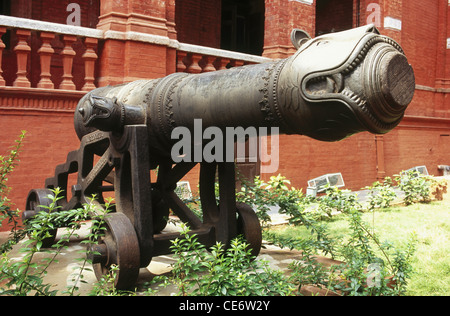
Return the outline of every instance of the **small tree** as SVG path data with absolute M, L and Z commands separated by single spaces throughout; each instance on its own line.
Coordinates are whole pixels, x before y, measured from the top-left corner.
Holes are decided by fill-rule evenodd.
M 19 156 L 19 152 L 22 146 L 23 141 L 25 137 L 26 131 L 22 131 L 14 146 L 6 156 L 0 156 L 0 228 L 5 220 L 11 227 L 11 235 L 7 242 L 0 246 L 0 254 L 10 249 L 16 242 L 22 238 L 23 232 L 19 229 L 18 210 L 12 210 L 12 206 L 10 201 L 7 196 L 10 192 L 10 188 L 7 184 L 9 174 L 13 171 L 17 164 Z

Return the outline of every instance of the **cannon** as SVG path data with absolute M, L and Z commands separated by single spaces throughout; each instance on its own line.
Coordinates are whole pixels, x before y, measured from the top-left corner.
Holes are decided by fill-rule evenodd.
M 53 188 L 59 187 L 66 193 L 59 202 L 60 209 L 67 210 L 79 207 L 95 194 L 100 208 L 105 192 L 114 191 L 116 209 L 106 217 L 106 234 L 94 249 L 92 259 L 96 277 L 101 277 L 113 263 L 120 267 L 115 282 L 116 288 L 127 288 L 135 284 L 140 268 L 148 265 L 153 257 L 170 253 L 171 240 L 179 237 L 179 232 L 163 232 L 170 210 L 189 226 L 203 244 L 208 246 L 220 242 L 227 246 L 233 238 L 242 234 L 249 244 L 255 257 L 259 252 L 262 240 L 260 223 L 255 213 L 249 205 L 235 202 L 235 161 L 178 161 L 170 152 L 176 142 L 171 133 L 180 126 L 194 131 L 196 120 L 201 119 L 203 128 L 214 127 L 224 131 L 227 127 L 277 127 L 279 133 L 304 135 L 322 141 L 338 141 L 358 132 L 367 131 L 377 134 L 387 133 L 399 124 L 407 107 L 412 100 L 415 89 L 414 73 L 400 45 L 390 38 L 383 36 L 372 24 L 350 30 L 312 38 L 306 33 L 297 29 L 292 32 L 291 39 L 297 51 L 290 58 L 200 74 L 174 73 L 160 79 L 144 80 L 93 89 L 80 100 L 74 115 L 74 126 L 80 141 L 79 149 L 68 153 L 66 162 L 56 167 L 54 176 L 47 179 L 44 188 L 31 190 L 27 198 L 24 220 L 43 210 L 39 205 L 48 205 L 48 195 Z M 200 164 L 199 191 L 202 209 L 202 219 L 198 217 L 175 192 L 177 184 L 196 164 Z M 68 188 L 68 176 L 76 173 L 77 183 Z M 150 170 L 158 168 L 157 179 L 151 179 Z M 219 183 L 219 203 L 215 195 L 215 181 Z M 204 142 L 191 146 L 205 146 Z M 69 199 L 67 191 L 73 192 Z

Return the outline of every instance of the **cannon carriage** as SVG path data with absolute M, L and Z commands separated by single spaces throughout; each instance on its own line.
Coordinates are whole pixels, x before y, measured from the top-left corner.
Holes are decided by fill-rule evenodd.
M 189 226 L 203 244 L 209 247 L 218 241 L 227 246 L 234 237 L 242 234 L 252 249 L 252 254 L 256 256 L 260 251 L 262 238 L 259 220 L 250 206 L 235 201 L 235 162 L 223 159 L 215 161 L 180 159 L 172 154 L 174 144 L 173 131 L 181 126 L 195 132 L 195 121 L 201 119 L 203 129 L 213 127 L 224 132 L 227 127 L 276 127 L 280 134 L 301 134 L 323 141 L 337 141 L 359 132 L 386 133 L 399 124 L 415 90 L 414 74 L 400 46 L 390 38 L 380 35 L 376 28 L 370 25 L 351 30 L 312 38 L 304 32 L 294 29 L 291 39 L 298 52 L 287 59 L 199 74 L 175 73 L 160 79 L 144 80 L 96 89 L 86 94 L 80 101 L 75 112 L 74 123 L 80 142 L 80 148 L 69 153 L 66 162 L 56 167 L 54 176 L 46 180 L 44 188 L 31 190 L 27 199 L 24 220 L 43 210 L 39 205 L 48 205 L 48 196 L 53 188 L 60 187 L 65 195 L 58 202 L 61 209 L 68 210 L 79 207 L 94 194 L 98 196 L 97 207 L 101 207 L 104 192 L 115 192 L 115 210 L 106 217 L 106 234 L 93 250 L 92 260 L 97 277 L 101 277 L 113 263 L 120 267 L 114 285 L 121 290 L 134 285 L 141 267 L 146 267 L 154 256 L 170 253 L 171 241 L 180 235 L 175 232 L 164 232 L 170 210 Z M 177 182 L 200 163 L 199 190 L 203 216 L 201 220 L 175 193 Z M 192 142 L 191 152 L 206 145 L 204 142 Z M 68 188 L 68 178 L 73 173 L 77 178 L 76 184 Z M 157 167 L 158 171 L 156 179 L 151 179 L 149 171 Z M 215 195 L 215 183 L 218 178 L 219 188 L 219 204 Z M 226 156 L 229 147 L 224 145 L 223 151 Z M 69 199 L 67 191 L 73 192 Z

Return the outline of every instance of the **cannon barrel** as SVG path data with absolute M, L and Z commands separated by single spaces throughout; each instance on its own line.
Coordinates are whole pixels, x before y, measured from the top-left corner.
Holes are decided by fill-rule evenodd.
M 44 189 L 30 190 L 26 204 L 25 220 L 50 207 L 49 197 L 55 188 L 61 188 L 62 196 L 57 198 L 58 210 L 76 209 L 89 201 L 95 210 L 103 208 L 104 192 L 114 191 L 115 202 L 111 213 L 104 217 L 105 235 L 90 249 L 94 272 L 99 280 L 116 264 L 120 269 L 114 280 L 115 289 L 127 289 L 134 286 L 141 268 L 148 266 L 152 257 L 172 252 L 172 241 L 182 237 L 179 232 L 162 232 L 166 225 L 170 210 L 192 229 L 199 241 L 209 247 L 219 242 L 227 247 L 237 235 L 244 236 L 254 257 L 258 255 L 262 242 L 260 220 L 250 206 L 236 201 L 236 182 L 234 156 L 228 161 L 201 159 L 175 161 L 170 151 L 178 146 L 171 133 L 178 127 L 187 128 L 194 132 L 193 142 L 186 146 L 210 145 L 196 141 L 197 119 L 202 119 L 202 128 L 214 127 L 226 132 L 228 127 L 254 128 L 275 127 L 273 133 L 300 134 L 324 141 L 337 141 L 358 132 L 386 133 L 398 124 L 413 96 L 415 88 L 414 74 L 400 46 L 390 38 L 383 36 L 372 25 L 351 30 L 325 35 L 312 39 L 304 32 L 295 29 L 290 38 L 298 51 L 287 59 L 200 74 L 175 73 L 160 79 L 140 80 L 120 85 L 98 88 L 86 94 L 80 101 L 75 112 L 74 125 L 81 142 L 79 149 L 68 153 L 66 162 L 56 167 L 54 176 L 46 179 Z M 200 161 L 199 183 L 202 217 L 198 216 L 175 192 L 178 182 Z M 56 236 L 56 228 L 42 243 L 50 247 Z M 69 187 L 69 175 L 77 173 L 77 183 Z M 155 182 L 148 170 L 159 167 Z M 218 183 L 220 204 L 217 201 L 216 182 Z
M 96 89 L 87 94 L 79 103 L 75 115 L 75 128 L 80 138 L 96 129 L 120 133 L 125 125 L 146 124 L 148 128 L 150 147 L 163 154 L 170 151 L 172 130 L 178 126 L 193 128 L 194 119 L 202 119 L 203 127 L 215 126 L 222 129 L 229 126 L 279 127 L 279 132 L 285 134 L 300 134 L 324 141 L 337 141 L 356 133 L 364 131 L 379 134 L 386 133 L 399 124 L 408 105 L 412 100 L 415 89 L 414 73 L 400 45 L 390 38 L 381 35 L 375 27 L 370 25 L 347 31 L 323 35 L 312 39 L 302 31 L 294 30 L 291 39 L 298 51 L 287 59 L 199 74 L 175 73 L 160 79 L 141 80 L 116 86 L 110 86 Z

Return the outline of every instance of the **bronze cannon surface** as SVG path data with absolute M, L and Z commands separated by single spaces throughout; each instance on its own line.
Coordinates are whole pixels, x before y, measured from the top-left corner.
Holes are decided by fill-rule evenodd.
M 98 88 L 86 94 L 80 101 L 75 112 L 74 126 L 81 143 L 79 149 L 69 153 L 65 163 L 57 166 L 53 177 L 46 179 L 45 188 L 30 190 L 23 218 L 28 219 L 41 210 L 37 205 L 45 205 L 51 189 L 58 187 L 73 194 L 70 198 L 66 195 L 58 202 L 63 210 L 69 210 L 80 206 L 96 193 L 98 207 L 102 207 L 104 192 L 114 191 L 115 209 L 107 218 L 107 234 L 94 250 L 98 253 L 92 257 L 96 277 L 101 277 L 113 263 L 120 267 L 115 283 L 117 288 L 127 288 L 135 284 L 140 268 L 148 265 L 152 257 L 169 253 L 172 240 L 178 237 L 178 233 L 160 233 L 166 226 L 169 209 L 188 225 L 205 245 L 212 245 L 219 241 L 226 245 L 239 234 L 243 234 L 256 256 L 259 252 L 262 240 L 259 220 L 250 206 L 235 201 L 235 162 L 223 161 L 175 161 L 170 151 L 176 142 L 171 133 L 179 127 L 195 130 L 195 120 L 201 119 L 203 128 L 214 127 L 224 131 L 227 127 L 276 127 L 278 132 L 284 134 L 299 134 L 323 141 L 338 141 L 358 132 L 367 131 L 378 134 L 387 133 L 398 125 L 414 95 L 415 87 L 414 73 L 401 47 L 392 39 L 382 35 L 371 25 L 312 38 L 304 32 L 295 29 L 290 37 L 298 52 L 286 59 L 199 74 L 175 73 L 159 79 L 137 81 L 120 85 Z M 200 162 L 199 188 L 203 215 L 200 220 L 175 192 L 176 184 Z M 68 189 L 69 174 L 77 174 L 77 183 Z M 216 202 L 215 189 L 216 174 L 218 175 L 220 204 Z M 156 181 L 152 181 L 149 171 L 157 167 L 158 173 Z

